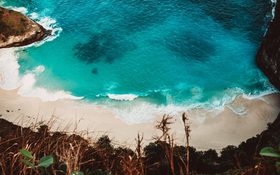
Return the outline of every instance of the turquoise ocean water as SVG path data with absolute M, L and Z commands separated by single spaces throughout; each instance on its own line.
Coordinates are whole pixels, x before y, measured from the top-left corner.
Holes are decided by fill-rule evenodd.
M 82 96 L 85 100 L 106 105 L 128 105 L 135 104 L 140 101 L 159 106 L 177 105 L 182 106 L 218 106 L 237 95 L 244 94 L 257 95 L 272 90 L 267 80 L 258 69 L 255 64 L 255 55 L 267 26 L 268 22 L 271 18 L 272 4 L 269 0 L 135 0 L 46 0 L 42 1 L 28 0 L 5 0 L 5 6 L 24 7 L 28 10 L 28 15 L 34 12 L 41 17 L 49 17 L 56 20 L 56 27 L 63 28 L 55 40 L 45 43 L 39 47 L 26 48 L 19 57 L 20 73 L 23 75 L 41 65 L 46 69 L 36 77 L 36 86 L 45 88 L 53 91 L 61 89 L 70 92 L 75 96 Z M 109 98 L 111 94 L 133 94 L 139 97 L 132 101 L 117 101 Z

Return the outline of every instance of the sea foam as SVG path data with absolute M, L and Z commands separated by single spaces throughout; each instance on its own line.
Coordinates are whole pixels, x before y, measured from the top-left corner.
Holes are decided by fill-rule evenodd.
M 33 97 L 38 97 L 44 101 L 55 101 L 61 99 L 80 99 L 83 97 L 77 97 L 73 96 L 70 92 L 66 92 L 62 90 L 54 91 L 50 91 L 44 88 L 35 86 L 36 82 L 36 76 L 39 74 L 44 72 L 44 66 L 40 65 L 30 72 L 27 73 L 21 76 L 20 77 L 19 70 L 20 66 L 18 63 L 18 56 L 17 49 L 13 48 L 10 48 L 6 49 L 1 49 L 0 52 L 0 87 L 7 90 L 18 89 L 18 94 L 22 96 Z
M 121 120 L 128 124 L 143 123 L 152 122 L 157 117 L 159 117 L 165 114 L 172 116 L 180 116 L 184 112 L 196 110 L 200 111 L 194 120 L 203 123 L 207 117 L 207 114 L 210 113 L 214 116 L 217 116 L 227 108 L 238 116 L 242 117 L 247 114 L 247 107 L 242 103 L 238 103 L 239 97 L 243 98 L 246 100 L 253 100 L 257 99 L 266 102 L 263 96 L 271 94 L 278 92 L 276 89 L 272 88 L 266 91 L 261 91 L 255 94 L 246 94 L 242 89 L 238 88 L 231 88 L 225 90 L 221 92 L 220 96 L 216 96 L 212 98 L 205 102 L 195 102 L 196 97 L 195 96 L 187 102 L 183 104 L 176 104 L 158 105 L 150 103 L 141 99 L 141 96 L 137 96 L 137 97 L 133 102 L 127 103 L 124 105 L 119 105 L 109 104 L 105 105 L 108 109 L 112 111 Z M 271 87 L 268 82 L 267 81 L 267 86 Z M 123 98 L 118 97 L 118 101 Z
M 131 101 L 137 98 L 138 96 L 134 94 L 108 94 L 107 96 L 111 99 L 115 100 L 124 101 Z
M 115 106 L 104 106 L 106 107 L 115 114 L 121 120 L 128 124 L 138 124 L 142 123 L 153 122 L 156 117 L 159 117 L 165 114 L 172 116 L 177 116 L 181 114 L 183 112 L 187 110 L 187 108 L 183 106 L 170 105 L 164 106 L 160 106 L 146 102 L 137 102 L 137 103 L 119 107 Z
M 278 0 L 271 0 L 272 4 L 273 4 L 272 13 L 272 21 L 274 19 L 275 15 L 275 10 L 276 6 L 275 8 L 277 1 Z

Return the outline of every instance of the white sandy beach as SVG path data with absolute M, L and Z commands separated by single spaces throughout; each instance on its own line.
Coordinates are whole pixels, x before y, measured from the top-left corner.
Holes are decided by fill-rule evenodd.
M 70 100 L 59 100 L 51 102 L 42 102 L 39 98 L 23 97 L 17 94 L 17 90 L 4 90 L 0 89 L 0 111 L 1 117 L 20 125 L 28 126 L 31 122 L 46 121 L 55 121 L 52 125 L 52 130 L 75 131 L 88 131 L 90 136 L 95 138 L 104 134 L 108 134 L 114 141 L 114 143 L 133 146 L 138 132 L 144 134 L 145 143 L 148 143 L 156 133 L 154 126 L 156 120 L 159 120 L 161 116 L 155 116 L 154 122 L 139 124 L 128 124 L 118 119 L 118 116 L 111 111 L 98 106 L 80 101 Z M 208 111 L 201 109 L 195 109 L 187 111 L 191 120 L 191 145 L 201 150 L 214 148 L 218 150 L 227 145 L 231 144 L 236 145 L 250 137 L 254 136 L 264 130 L 269 122 L 272 122 L 277 116 L 280 110 L 280 94 L 272 94 L 256 99 L 249 100 L 242 97 L 238 97 L 231 106 L 236 108 L 241 106 L 246 108 L 246 112 L 241 115 L 235 113 L 227 107 L 222 111 Z M 172 126 L 174 135 L 178 144 L 184 143 L 184 131 L 180 114 L 174 117 L 175 122 Z

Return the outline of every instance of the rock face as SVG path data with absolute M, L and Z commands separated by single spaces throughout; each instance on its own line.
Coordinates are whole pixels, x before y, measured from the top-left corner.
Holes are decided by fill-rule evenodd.
M 39 41 L 50 35 L 51 32 L 45 29 L 40 25 L 35 22 L 22 14 L 18 12 L 0 7 L 0 48 L 13 47 L 22 46 L 30 44 L 34 42 Z
M 272 84 L 277 88 L 280 90 L 280 3 L 279 0 L 276 4 L 275 10 L 275 14 L 274 19 L 270 22 L 268 30 L 264 38 L 256 57 L 257 61 L 257 64 L 259 67 L 269 79 Z

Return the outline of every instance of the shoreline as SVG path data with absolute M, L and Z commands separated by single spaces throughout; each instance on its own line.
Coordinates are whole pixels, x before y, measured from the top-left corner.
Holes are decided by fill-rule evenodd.
M 128 124 L 120 120 L 118 116 L 114 112 L 97 105 L 81 101 L 71 100 L 62 100 L 43 102 L 39 98 L 31 97 L 23 97 L 17 94 L 17 90 L 6 90 L 0 89 L 0 110 L 1 118 L 22 126 L 26 126 L 42 121 L 52 123 L 52 131 L 60 131 L 88 133 L 88 137 L 98 137 L 107 134 L 117 143 L 123 145 L 134 145 L 135 139 L 138 133 L 144 133 L 144 144 L 150 142 L 157 132 L 154 126 L 156 122 L 161 119 L 161 115 L 155 117 L 154 121 L 138 124 Z M 247 112 L 243 115 L 239 115 L 232 111 L 229 107 L 225 107 L 223 111 L 208 111 L 204 109 L 195 109 L 188 111 L 191 123 L 191 145 L 200 150 L 212 148 L 218 150 L 228 145 L 237 145 L 243 141 L 256 135 L 266 129 L 268 123 L 273 122 L 276 118 L 280 110 L 280 93 L 266 95 L 258 99 L 246 99 L 241 96 L 237 97 L 231 105 L 236 107 L 241 106 L 246 108 Z M 181 115 L 174 116 L 174 124 L 171 125 L 172 131 L 178 144 L 183 144 L 185 138 L 183 126 L 181 119 Z
M 18 91 L 22 86 L 16 90 L 14 87 L 7 88 L 15 90 L 6 90 L 0 89 L 0 112 L 1 118 L 5 119 L 21 126 L 27 126 L 35 122 L 43 121 L 52 123 L 53 130 L 73 132 L 90 132 L 89 136 L 93 137 L 107 134 L 117 142 L 128 145 L 133 145 L 136 137 L 138 133 L 144 133 L 144 144 L 150 141 L 157 132 L 154 126 L 156 121 L 160 120 L 163 114 L 158 114 L 154 117 L 153 122 L 146 122 L 139 124 L 128 124 L 121 120 L 119 116 L 112 110 L 98 105 L 88 103 L 83 101 L 67 99 L 55 99 L 51 101 L 43 101 L 36 97 L 24 97 L 19 95 Z M 225 106 L 223 110 L 214 109 L 210 110 L 197 108 L 189 110 L 187 109 L 181 112 L 188 111 L 191 122 L 191 145 L 201 150 L 213 148 L 218 150 L 228 145 L 236 145 L 257 134 L 266 129 L 267 123 L 272 122 L 275 120 L 280 110 L 280 94 L 275 93 L 257 98 L 250 99 L 239 96 L 230 104 Z M 179 144 L 183 144 L 185 138 L 183 126 L 181 122 L 181 113 L 174 117 L 174 123 L 171 127 L 176 139 Z M 48 95 L 48 91 L 35 91 L 38 93 L 46 93 L 42 95 Z M 6 57 L 4 50 L 3 57 Z M 64 97 L 70 94 L 65 93 Z M 240 108 L 242 112 L 238 114 Z M 231 123 L 229 127 L 228 123 Z

